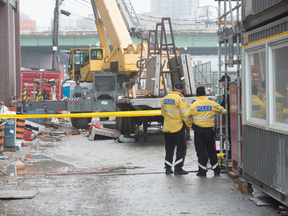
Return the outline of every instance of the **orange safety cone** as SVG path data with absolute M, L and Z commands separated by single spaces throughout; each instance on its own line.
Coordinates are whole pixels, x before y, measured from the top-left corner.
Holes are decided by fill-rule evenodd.
M 62 123 L 63 119 L 62 118 L 58 118 L 59 123 Z M 54 113 L 58 114 L 62 114 L 62 111 L 57 111 Z
M 10 159 L 5 155 L 3 154 L 4 146 L 4 130 L 5 124 L 6 122 L 2 123 L 0 125 L 0 159 Z
M 24 132 L 25 122 L 25 118 L 18 118 L 16 121 L 16 139 L 23 139 Z

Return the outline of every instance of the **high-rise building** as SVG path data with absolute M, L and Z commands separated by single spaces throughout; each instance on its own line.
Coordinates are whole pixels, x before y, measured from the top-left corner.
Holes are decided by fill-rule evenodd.
M 66 16 L 62 14 L 60 14 L 59 17 L 59 30 L 62 31 L 68 30 L 72 30 L 76 28 L 76 22 L 75 18 L 69 16 L 69 17 Z
M 197 10 L 197 7 L 199 7 L 199 0 L 164 0 L 166 1 L 160 0 L 154 0 L 150 2 L 151 13 L 152 12 L 160 12 L 163 18 L 164 17 L 169 17 L 173 20 L 174 19 L 178 19 L 183 17 L 187 18 L 188 17 L 192 17 L 193 15 L 193 11 Z

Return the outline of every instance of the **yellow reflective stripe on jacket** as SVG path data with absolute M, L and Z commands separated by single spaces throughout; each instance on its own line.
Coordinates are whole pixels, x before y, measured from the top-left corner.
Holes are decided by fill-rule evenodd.
M 172 91 L 162 99 L 161 109 L 161 113 L 164 118 L 163 128 L 163 132 L 172 133 L 178 132 L 183 126 L 183 116 L 188 106 L 187 100 L 186 99 L 183 95 L 178 92 Z
M 164 110 L 160 112 L 162 113 L 185 113 L 186 109 L 184 110 Z
M 202 120 L 213 119 L 214 118 L 214 114 L 213 116 L 200 118 L 195 118 L 195 117 L 192 119 L 197 120 Z

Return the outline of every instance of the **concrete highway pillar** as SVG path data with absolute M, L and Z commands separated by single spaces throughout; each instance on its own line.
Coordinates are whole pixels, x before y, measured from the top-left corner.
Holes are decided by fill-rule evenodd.
M 0 99 L 3 100 L 6 106 L 10 106 L 13 98 L 13 96 L 20 96 L 20 71 L 21 67 L 20 62 L 21 51 L 20 50 L 20 23 L 19 4 L 18 0 L 14 5 L 10 5 L 10 1 L 6 0 L 0 0 L 0 56 Z
M 0 35 L 0 77 L 1 75 L 0 84 L 0 100 L 4 101 L 5 105 L 8 106 L 10 105 L 12 98 L 10 85 L 11 81 L 10 75 L 9 70 L 10 72 L 10 59 L 9 50 L 10 50 L 9 35 L 10 33 L 9 18 L 10 9 L 9 11 L 10 4 L 9 6 L 9 1 L 1 0 L 0 1 L 0 30 L 1 28 Z

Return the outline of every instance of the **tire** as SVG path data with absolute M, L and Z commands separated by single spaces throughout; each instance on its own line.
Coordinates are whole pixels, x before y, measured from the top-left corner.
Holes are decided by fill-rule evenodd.
M 137 125 L 141 125 L 142 123 L 142 118 L 136 117 L 116 117 L 116 129 L 120 131 L 120 133 L 124 135 L 125 136 L 129 136 L 130 134 L 134 133 Z M 131 109 L 126 109 L 128 110 L 121 109 L 121 111 L 128 111 Z
M 99 117 L 100 121 L 108 121 L 109 119 L 109 117 Z
M 89 125 L 87 125 L 91 122 L 92 118 L 90 117 L 86 117 L 88 118 L 71 118 L 71 122 L 73 126 L 74 127 L 78 129 L 89 129 Z

